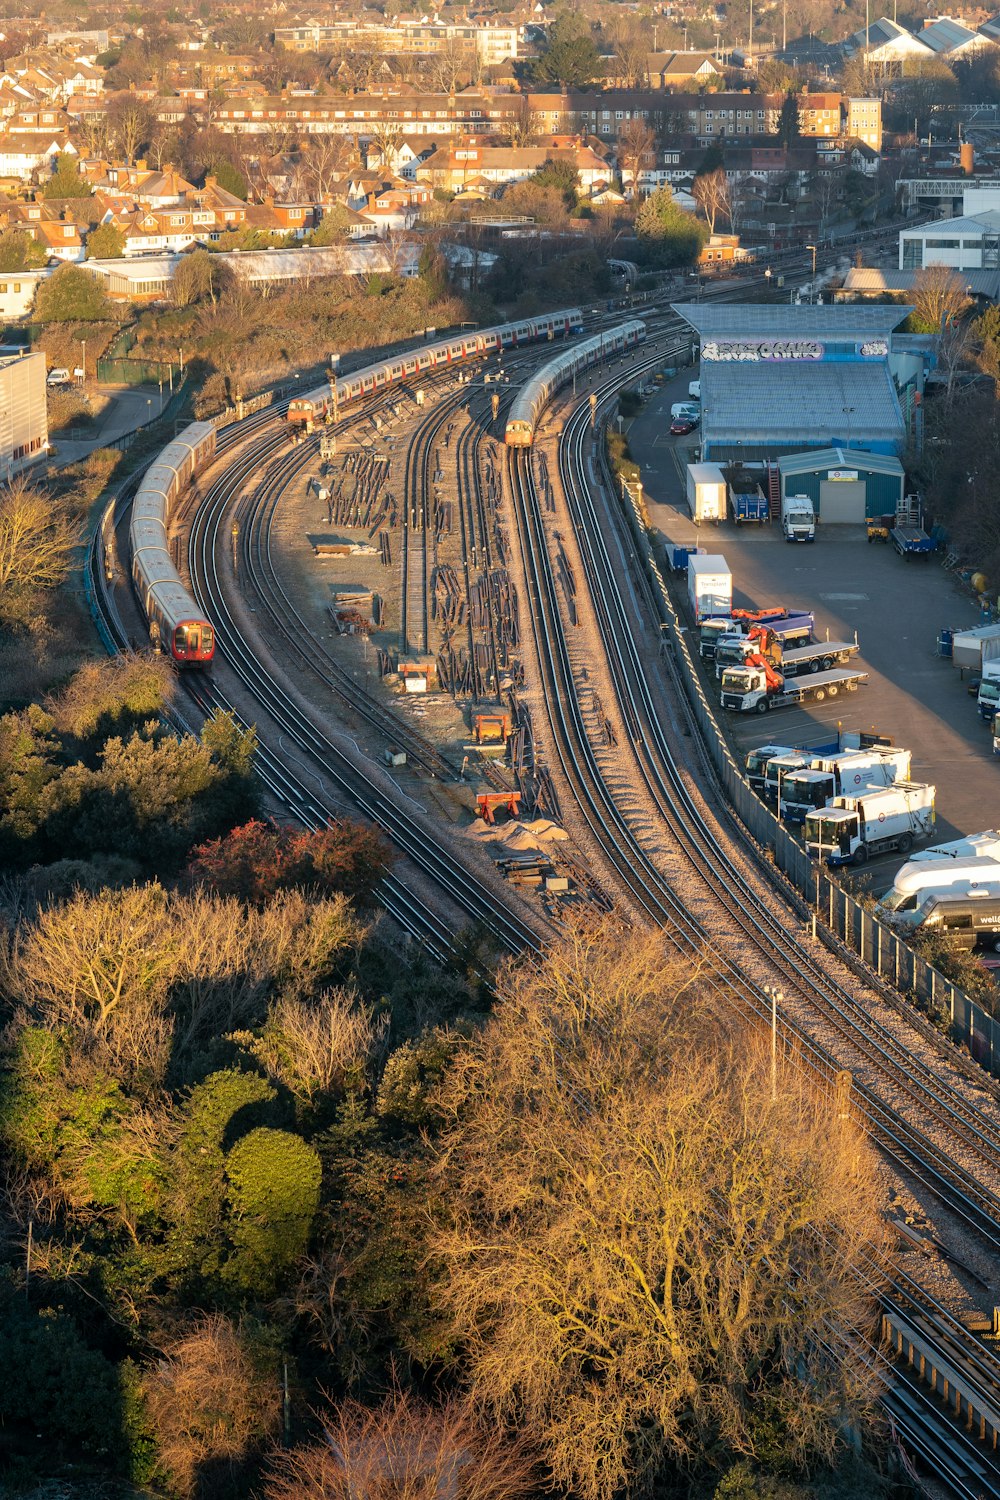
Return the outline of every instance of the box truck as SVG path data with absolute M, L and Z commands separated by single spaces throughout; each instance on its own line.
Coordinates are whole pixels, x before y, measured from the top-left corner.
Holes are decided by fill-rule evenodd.
M 709 617 L 727 617 L 732 608 L 732 576 L 724 557 L 720 555 L 695 555 L 688 559 L 688 594 L 696 624 Z
M 916 840 L 930 837 L 934 821 L 935 787 L 901 780 L 889 788 L 865 792 L 856 797 L 838 796 L 831 805 L 810 811 L 805 820 L 805 843 L 810 853 L 832 865 L 863 864 L 869 858 L 898 850 L 906 853 Z
M 857 796 L 867 790 L 886 787 L 910 779 L 912 758 L 906 749 L 856 751 L 830 757 L 816 757 L 809 766 L 795 770 L 783 779 L 778 813 L 788 823 L 802 823 L 810 811 L 831 805 L 836 797 Z
M 980 717 L 992 725 L 996 716 L 1000 710 L 1000 657 L 990 660 L 984 660 L 977 700 L 977 706 Z
M 687 480 L 686 489 L 688 508 L 693 519 L 699 523 L 704 521 L 721 522 L 726 515 L 726 483 L 721 469 L 717 464 L 687 464 Z
M 781 509 L 782 530 L 786 542 L 814 542 L 816 519 L 812 501 L 807 495 L 787 495 L 782 498 Z
M 790 755 L 811 757 L 831 756 L 878 746 L 892 748 L 891 738 L 881 735 L 874 731 L 839 730 L 833 738 L 820 743 L 791 746 L 786 744 L 764 743 L 747 752 L 745 756 L 745 772 L 751 788 L 759 793 L 763 791 L 767 764 L 776 757 Z
M 952 639 L 952 659 L 955 666 L 977 673 L 981 672 L 985 662 L 1000 656 L 1000 624 L 996 624 L 955 632 Z

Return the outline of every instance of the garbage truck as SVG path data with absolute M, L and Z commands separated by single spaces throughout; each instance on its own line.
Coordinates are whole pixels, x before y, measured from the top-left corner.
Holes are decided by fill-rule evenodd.
M 858 796 L 865 790 L 886 787 L 911 778 L 911 754 L 904 749 L 858 751 L 825 758 L 817 757 L 808 766 L 797 769 L 783 779 L 778 814 L 788 823 L 802 823 L 810 811 L 827 806 L 838 796 Z
M 866 792 L 857 797 L 836 797 L 831 805 L 810 811 L 805 819 L 805 842 L 808 852 L 832 866 L 864 864 L 869 858 L 896 851 L 907 852 L 916 841 L 930 836 L 934 822 L 935 786 L 902 781 L 888 788 Z

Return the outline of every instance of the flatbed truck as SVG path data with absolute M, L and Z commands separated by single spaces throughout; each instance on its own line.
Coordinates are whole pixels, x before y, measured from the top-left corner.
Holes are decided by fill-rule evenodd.
M 784 677 L 761 658 L 752 658 L 744 667 L 727 667 L 722 678 L 721 706 L 731 711 L 765 713 L 773 709 L 799 705 L 809 700 L 820 702 L 843 691 L 855 691 L 860 684 L 868 680 L 868 673 L 860 670 L 843 669 L 821 672 L 787 682 Z
M 725 635 L 716 643 L 715 662 L 716 677 L 720 679 L 725 666 L 741 666 L 753 655 L 764 655 L 786 678 L 822 671 L 827 671 L 856 657 L 860 649 L 857 642 L 833 641 L 814 642 L 785 649 L 778 635 L 769 627 L 760 627 L 747 635 Z

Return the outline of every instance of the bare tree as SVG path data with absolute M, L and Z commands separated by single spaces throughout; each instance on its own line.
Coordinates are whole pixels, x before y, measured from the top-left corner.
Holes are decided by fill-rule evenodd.
M 732 220 L 732 195 L 728 178 L 724 167 L 718 167 L 713 171 L 695 177 L 692 190 L 692 194 L 702 211 L 708 224 L 710 234 L 715 234 L 717 221 L 720 216 Z
M 872 1273 L 884 1248 L 875 1163 L 856 1125 L 794 1068 L 770 1070 L 765 1049 L 714 1009 L 694 966 L 669 956 L 663 937 L 607 924 L 574 930 L 542 960 L 502 974 L 492 1021 L 458 1056 L 438 1100 L 449 1120 L 437 1163 L 453 1216 L 434 1244 L 447 1272 L 442 1294 L 463 1347 L 472 1395 L 502 1421 L 515 1415 L 542 1451 L 555 1483 L 592 1500 L 653 1486 L 665 1462 L 681 1460 L 721 1436 L 732 1451 L 753 1452 L 756 1412 L 764 1401 L 790 1462 L 827 1459 L 838 1449 L 847 1413 L 866 1415 L 878 1384 L 867 1363 L 848 1354 L 852 1341 L 870 1344 L 879 1326 Z
M 155 1434 L 161 1463 L 170 1474 L 176 1494 L 187 1497 L 197 1493 L 199 1474 L 208 1465 L 218 1473 L 228 1469 L 235 1490 L 243 1466 L 275 1429 L 279 1412 L 278 1383 L 271 1372 L 262 1374 L 256 1367 L 236 1326 L 219 1315 L 207 1317 L 168 1350 L 168 1357 L 148 1371 L 142 1389 Z
M 461 84 L 470 80 L 475 71 L 475 61 L 471 50 L 455 39 L 448 39 L 440 50 L 432 54 L 427 61 L 426 70 L 432 87 L 435 91 L 447 94 L 454 94 Z
M 527 95 L 521 94 L 516 97 L 512 110 L 504 121 L 503 131 L 512 148 L 519 149 L 533 144 L 541 132 L 542 123 L 541 116 L 532 109 Z
M 614 51 L 617 73 L 621 86 L 630 89 L 644 86 L 646 82 L 646 62 L 649 51 L 649 38 L 642 24 L 629 15 L 615 18 L 609 32 L 609 38 Z
M 258 1058 L 270 1075 L 285 1086 L 294 1097 L 309 1106 L 317 1096 L 344 1092 L 351 1084 L 361 1086 L 372 1057 L 384 1040 L 388 1018 L 375 1022 L 371 1008 L 359 1003 L 354 995 L 342 990 L 331 990 L 316 1000 L 306 1001 L 285 995 L 273 1006 L 261 1034 L 236 1033 L 231 1037 Z
M 617 151 L 619 169 L 624 187 L 625 174 L 630 173 L 633 197 L 639 197 L 639 180 L 642 170 L 656 164 L 654 131 L 642 120 L 634 117 L 626 122 L 619 133 Z
M 930 264 L 916 273 L 913 286 L 912 299 L 915 315 L 929 331 L 943 333 L 945 329 L 959 321 L 972 304 L 965 278 L 952 269 L 942 264 Z
M 114 95 L 109 102 L 108 117 L 111 138 L 117 148 L 124 156 L 128 164 L 133 164 L 141 146 L 148 142 L 154 133 L 155 123 L 152 113 L 145 101 L 130 91 Z
M 403 142 L 403 131 L 397 123 L 387 120 L 380 120 L 372 131 L 370 145 L 378 152 L 382 170 L 391 173 L 398 169 L 398 153 Z
M 310 139 L 307 150 L 302 155 L 300 166 L 308 189 L 315 198 L 322 200 L 329 195 L 335 183 L 344 177 L 356 160 L 356 144 L 352 135 L 319 135 Z
M 48 496 L 23 476 L 16 476 L 0 488 L 0 612 L 6 597 L 18 589 L 52 588 L 62 581 L 67 572 L 80 536 L 80 527 Z
M 534 1465 L 524 1443 L 497 1430 L 483 1430 L 468 1406 L 456 1398 L 437 1408 L 398 1390 L 375 1409 L 353 1400 L 319 1414 L 323 1438 L 309 1446 L 275 1455 L 273 1471 L 264 1493 L 267 1500 L 400 1500 L 510 1500 L 519 1500 L 533 1489 Z

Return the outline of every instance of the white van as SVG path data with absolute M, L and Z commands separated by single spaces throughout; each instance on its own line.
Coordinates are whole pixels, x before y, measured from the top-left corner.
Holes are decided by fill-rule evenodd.
M 57 368 L 49 370 L 46 380 L 47 386 L 52 387 L 59 387 L 71 384 L 71 377 L 68 368 Z
M 688 391 L 690 400 L 700 403 L 700 379 L 689 383 Z
M 700 419 L 700 410 L 699 405 L 689 402 L 679 402 L 672 404 L 670 413 L 671 421 L 681 418 L 688 418 L 696 422 Z
M 994 887 L 1000 884 L 1000 863 L 990 858 L 971 858 L 931 861 L 924 859 L 910 861 L 897 872 L 892 888 L 881 898 L 876 909 L 877 915 L 891 922 L 895 914 L 906 920 L 933 893 L 941 893 L 952 887 L 965 892 L 978 886 Z

